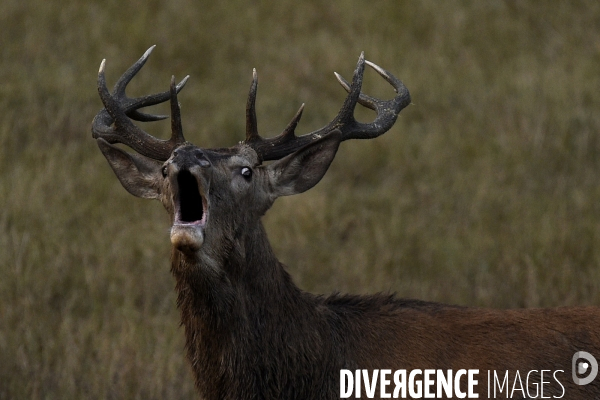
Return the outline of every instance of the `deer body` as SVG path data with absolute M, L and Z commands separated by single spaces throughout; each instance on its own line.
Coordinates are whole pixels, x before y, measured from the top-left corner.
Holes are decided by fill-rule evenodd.
M 500 377 L 508 369 L 512 380 L 517 370 L 523 377 L 531 370 L 547 370 L 544 395 L 560 397 L 564 393 L 586 397 L 599 393 L 599 385 L 575 386 L 571 378 L 571 358 L 580 348 L 597 355 L 600 350 L 600 313 L 594 307 L 521 310 L 487 310 L 449 306 L 435 303 L 401 299 L 389 295 L 320 297 L 300 290 L 273 255 L 262 226 L 258 225 L 244 241 L 245 247 L 255 249 L 250 256 L 255 262 L 248 262 L 244 249 L 234 249 L 222 265 L 224 271 L 245 270 L 237 282 L 225 282 L 177 272 L 192 267 L 201 275 L 203 268 L 212 268 L 173 252 L 173 272 L 177 280 L 178 301 L 185 329 L 188 357 L 193 367 L 198 388 L 208 398 L 246 399 L 259 392 L 261 398 L 284 399 L 338 399 L 340 391 L 340 370 L 411 369 L 479 369 L 479 398 L 487 397 L 487 371 L 498 371 Z M 557 375 L 564 389 L 553 380 L 552 373 L 559 369 L 564 372 Z M 539 384 L 539 373 L 529 382 Z
M 258 79 L 254 73 L 246 114 L 246 140 L 232 148 L 202 149 L 184 141 L 177 96 L 187 78 L 168 92 L 132 99 L 125 96 L 125 87 L 146 61 L 150 50 L 119 79 L 112 94 L 106 89 L 103 61 L 99 75 L 99 92 L 105 107 L 94 119 L 92 131 L 100 148 L 123 186 L 134 196 L 160 200 L 171 217 L 172 273 L 176 280 L 177 302 L 185 331 L 187 352 L 202 399 L 329 399 L 340 398 L 340 370 L 479 370 L 477 393 L 484 399 L 488 394 L 488 370 L 526 374 L 532 370 L 563 371 L 545 387 L 545 396 L 588 398 L 600 395 L 600 386 L 596 381 L 584 386 L 576 385 L 571 378 L 573 353 L 581 350 L 600 355 L 600 313 L 597 308 L 569 308 L 503 311 L 468 308 L 397 298 L 391 295 L 354 296 L 346 295 L 318 296 L 299 290 L 274 254 L 260 219 L 277 197 L 301 193 L 318 183 L 334 158 L 341 141 L 353 138 L 373 138 L 390 129 L 401 109 L 410 103 L 410 96 L 403 84 L 383 69 L 360 58 L 351 85 L 338 75 L 339 82 L 350 93 L 337 117 L 323 129 L 299 137 L 294 134 L 302 108 L 282 134 L 268 140 L 258 136 L 254 106 Z M 165 141 L 148 136 L 130 120 L 151 121 L 162 117 L 142 113 L 137 109 L 171 99 L 172 137 Z M 395 88 L 397 95 L 393 100 L 382 101 L 360 93 L 364 64 L 369 65 Z M 358 123 L 353 116 L 356 102 L 377 112 L 376 120 L 370 124 Z M 119 142 L 128 145 L 141 154 L 129 153 L 111 144 Z M 526 385 L 544 385 L 544 377 L 536 375 Z M 266 166 L 261 162 L 275 160 Z

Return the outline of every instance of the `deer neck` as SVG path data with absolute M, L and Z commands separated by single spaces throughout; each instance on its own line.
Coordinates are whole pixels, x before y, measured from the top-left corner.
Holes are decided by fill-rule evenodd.
M 222 237 L 213 244 L 208 239 L 201 251 L 192 256 L 186 255 L 174 249 L 172 253 L 172 271 L 176 279 L 176 289 L 178 293 L 178 305 L 182 314 L 182 322 L 187 328 L 217 331 L 230 330 L 258 309 L 266 309 L 299 299 L 305 296 L 294 283 L 274 254 L 262 225 L 259 221 L 252 226 L 231 230 L 231 235 Z
M 205 394 L 223 387 L 236 386 L 236 377 L 242 376 L 244 370 L 241 366 L 249 360 L 266 357 L 265 362 L 277 358 L 260 353 L 261 349 L 273 347 L 280 348 L 285 353 L 286 346 L 274 343 L 292 333 L 306 331 L 307 346 L 317 349 L 318 337 L 312 342 L 310 338 L 315 332 L 315 325 L 304 322 L 315 320 L 309 316 L 314 312 L 310 305 L 310 295 L 301 291 L 293 283 L 290 277 L 276 258 L 268 241 L 265 231 L 259 221 L 252 229 L 247 229 L 236 239 L 230 238 L 221 241 L 222 251 L 201 253 L 197 258 L 187 257 L 174 249 L 172 271 L 176 279 L 177 300 L 185 330 L 187 354 L 193 368 L 198 389 Z M 219 387 L 218 382 L 225 383 Z

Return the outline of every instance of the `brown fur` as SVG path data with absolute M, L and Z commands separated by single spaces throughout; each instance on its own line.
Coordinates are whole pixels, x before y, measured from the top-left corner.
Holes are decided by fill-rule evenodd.
M 561 370 L 559 383 L 547 377 L 544 395 L 576 399 L 590 399 L 600 397 L 600 377 L 587 386 L 576 386 L 571 377 L 571 360 L 575 352 L 582 350 L 600 357 L 600 309 L 592 307 L 520 310 L 492 310 L 458 307 L 415 300 L 400 299 L 392 295 L 353 296 L 335 294 L 329 297 L 316 296 L 298 289 L 274 254 L 260 220 L 277 197 L 304 192 L 320 181 L 336 153 L 344 132 L 335 129 L 287 156 L 268 165 L 260 165 L 260 154 L 245 143 L 226 149 L 202 149 L 187 143 L 178 144 L 165 162 L 126 152 L 110 144 L 103 136 L 112 138 L 115 133 L 104 125 L 145 104 L 145 100 L 122 100 L 128 109 L 123 111 L 113 104 L 108 91 L 103 89 L 100 94 L 109 110 L 100 112 L 94 123 L 98 145 L 124 187 L 135 196 L 160 200 L 172 219 L 171 241 L 173 245 L 171 270 L 176 280 L 177 302 L 185 332 L 187 353 L 201 398 L 208 399 L 333 399 L 340 397 L 340 370 L 412 369 L 479 369 L 477 389 L 481 399 L 487 396 L 487 373 L 510 371 L 510 388 L 518 370 L 523 379 L 530 370 Z M 172 84 L 171 92 L 172 106 L 176 107 L 176 87 Z M 124 96 L 125 85 L 121 84 L 116 91 L 118 99 Z M 180 126 L 174 130 L 173 138 L 183 138 Z M 126 74 L 129 80 L 136 72 L 135 68 Z M 121 122 L 131 133 L 137 129 Z M 537 374 L 529 385 L 540 382 Z M 159 143 L 163 153 L 171 150 Z M 251 109 L 249 121 L 256 123 Z M 141 68 L 144 58 L 133 67 Z
M 578 349 L 600 355 L 600 312 L 596 307 L 501 311 L 459 307 L 399 298 L 391 295 L 358 296 L 338 295 L 323 297 L 304 292 L 297 287 L 274 254 L 260 220 L 260 213 L 272 200 L 258 189 L 267 183 L 262 165 L 255 168 L 254 187 L 246 192 L 233 192 L 230 182 L 231 159 L 246 160 L 239 152 L 234 156 L 204 151 L 212 163 L 210 179 L 199 178 L 201 182 L 210 181 L 210 221 L 205 230 L 205 240 L 199 251 L 190 252 L 173 249 L 172 264 L 187 349 L 199 392 L 205 399 L 298 398 L 339 398 L 340 369 L 466 369 L 480 369 L 478 388 L 482 397 L 487 396 L 487 370 L 527 373 L 531 369 L 565 370 L 559 376 L 569 398 L 598 395 L 600 388 L 597 382 L 584 386 L 576 386 L 571 380 L 571 358 Z M 166 184 L 160 197 L 171 211 L 170 186 Z M 546 385 L 545 394 L 561 395 L 562 390 L 557 384 Z

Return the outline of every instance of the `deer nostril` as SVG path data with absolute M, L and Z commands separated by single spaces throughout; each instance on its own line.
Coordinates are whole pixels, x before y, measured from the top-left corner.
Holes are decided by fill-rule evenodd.
M 211 166 L 211 164 L 210 162 L 205 155 L 203 151 L 199 150 L 196 150 L 194 153 L 195 157 L 199 162 L 200 166 L 206 168 Z

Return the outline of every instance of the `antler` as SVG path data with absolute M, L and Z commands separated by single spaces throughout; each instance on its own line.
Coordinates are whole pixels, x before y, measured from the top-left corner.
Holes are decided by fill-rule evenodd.
M 336 72 L 335 75 L 339 82 L 349 94 L 345 100 L 337 116 L 328 124 L 322 128 L 301 136 L 295 136 L 295 129 L 301 117 L 304 105 L 302 105 L 297 113 L 282 133 L 272 138 L 264 139 L 258 135 L 255 107 L 256 94 L 258 81 L 255 69 L 253 73 L 253 79 L 248 98 L 246 113 L 246 138 L 245 143 L 252 147 L 263 161 L 280 159 L 309 143 L 335 130 L 340 130 L 342 134 L 342 141 L 350 139 L 367 139 L 374 138 L 388 131 L 394 124 L 400 111 L 408 105 L 411 100 L 409 92 L 402 82 L 387 71 L 373 63 L 364 59 L 364 53 L 361 53 L 353 77 L 351 85 Z M 361 89 L 365 63 L 372 68 L 389 83 L 393 86 L 397 94 L 393 99 L 385 101 L 361 93 Z M 357 103 L 376 112 L 377 116 L 372 123 L 359 123 L 354 117 L 354 111 Z
M 126 97 L 125 91 L 128 84 L 144 65 L 155 46 L 151 46 L 143 56 L 122 75 L 114 86 L 113 93 L 109 93 L 106 83 L 104 71 L 105 67 L 105 59 L 101 63 L 98 75 L 98 91 L 105 108 L 98 112 L 92 123 L 92 135 L 95 139 L 102 138 L 110 143 L 122 143 L 143 155 L 154 159 L 164 161 L 169 158 L 174 148 L 185 142 L 181 124 L 179 104 L 177 100 L 177 94 L 185 85 L 190 76 L 186 76 L 177 86 L 173 76 L 169 91 L 133 98 Z M 172 132 L 170 140 L 161 140 L 150 135 L 135 125 L 132 120 L 145 122 L 161 120 L 169 117 L 162 115 L 154 115 L 141 112 L 140 108 L 162 103 L 168 100 L 171 104 Z

